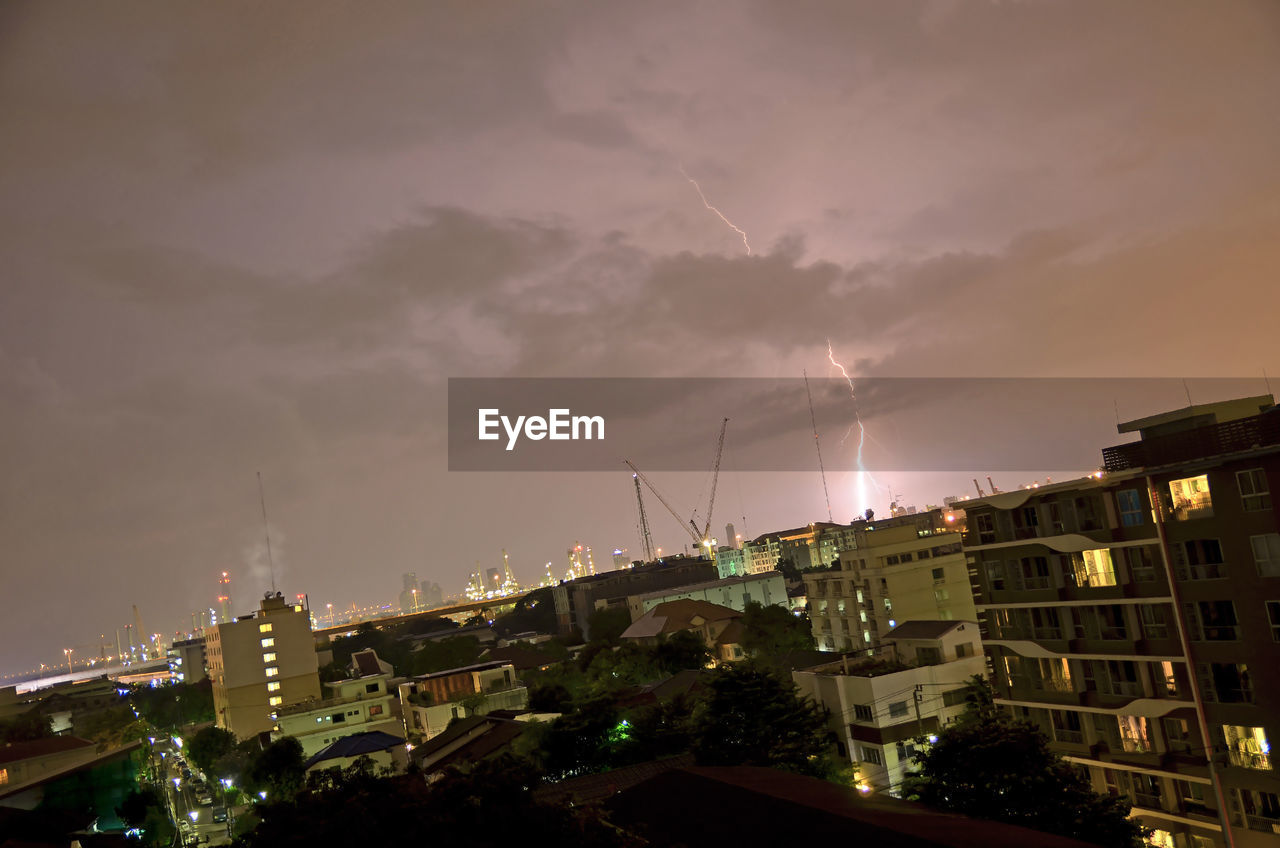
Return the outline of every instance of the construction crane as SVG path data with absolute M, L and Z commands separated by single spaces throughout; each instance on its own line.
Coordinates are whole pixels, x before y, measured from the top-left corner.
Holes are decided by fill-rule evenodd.
M 709 558 L 714 555 L 713 544 L 710 534 L 712 515 L 728 419 L 724 418 L 720 432 L 716 455 L 712 471 L 712 483 L 705 525 L 701 530 L 692 517 L 686 522 L 649 479 L 628 459 L 623 461 L 633 472 L 633 476 L 637 483 L 637 494 L 639 499 L 639 483 L 643 483 L 676 520 L 690 535 L 699 551 L 704 549 Z M 641 500 L 641 514 L 644 521 L 643 505 Z
M 651 535 L 647 516 L 643 502 L 639 475 L 636 471 L 633 475 L 639 511 L 640 527 L 644 553 L 644 562 L 651 562 L 655 559 Z

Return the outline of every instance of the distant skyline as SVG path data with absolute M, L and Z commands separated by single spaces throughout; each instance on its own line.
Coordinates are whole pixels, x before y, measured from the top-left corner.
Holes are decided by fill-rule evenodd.
M 149 629 L 171 632 L 216 601 L 218 575 L 230 571 L 238 613 L 269 588 L 256 473 L 265 483 L 279 590 L 327 601 L 393 599 L 405 571 L 460 592 L 477 559 L 493 566 L 506 548 L 518 579 L 534 581 L 577 540 L 601 552 L 640 546 L 628 472 L 448 472 L 445 387 L 448 377 L 837 377 L 832 357 L 857 377 L 1231 377 L 1279 380 L 1280 233 L 1280 7 L 1272 2 L 954 2 L 950 0 L 627 4 L 438 2 L 426 5 L 69 3 L 32 0 L 0 6 L 0 257 L 0 672 L 52 662 L 129 622 L 136 603 Z M 744 536 L 827 516 L 817 471 L 722 475 L 713 528 L 732 520 Z M 846 522 L 868 505 L 847 455 L 823 441 L 833 516 Z M 920 505 L 970 491 L 972 473 L 885 474 L 905 502 Z M 666 473 L 657 481 L 682 510 L 704 502 L 705 473 Z M 674 551 L 687 537 L 653 504 L 654 543 Z M 1177 391 L 1116 413 L 1135 418 L 1185 404 Z M 1079 425 L 1079 453 L 1097 458 L 1097 437 L 1114 417 Z M 960 398 L 955 415 L 981 414 L 983 397 Z M 706 409 L 708 458 L 720 413 Z M 932 412 L 942 441 L 951 416 Z M 795 438 L 812 440 L 803 410 Z

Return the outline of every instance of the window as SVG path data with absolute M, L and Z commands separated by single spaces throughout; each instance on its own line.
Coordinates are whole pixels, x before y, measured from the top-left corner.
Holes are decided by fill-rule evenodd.
M 1260 576 L 1269 577 L 1280 576 L 1280 533 L 1272 533 L 1268 534 L 1251 536 L 1250 541 L 1257 571 Z
M 879 749 L 865 746 L 861 746 L 861 761 L 876 765 L 882 765 L 883 762 L 881 753 Z
M 334 723 L 341 723 L 345 722 L 346 716 L 344 713 L 340 712 L 330 716 L 329 719 Z
M 1084 734 L 1080 714 L 1074 711 L 1050 710 L 1054 737 L 1057 741 L 1062 742 L 1080 744 L 1084 742 Z
M 278 667 L 272 666 L 265 669 L 265 675 L 268 677 L 274 677 L 279 675 L 279 671 Z
M 267 684 L 267 692 L 273 692 L 278 691 L 281 687 L 281 683 L 277 681 L 272 681 Z
M 949 590 L 945 589 L 936 589 L 934 592 L 935 602 L 944 602 L 949 600 Z
M 1137 489 L 1121 490 L 1116 494 L 1122 526 L 1129 527 L 1142 526 L 1143 520 L 1142 499 Z
M 1048 589 L 1052 586 L 1052 580 L 1048 559 L 1042 556 L 1022 557 L 1018 564 L 1024 590 Z
M 894 565 L 899 564 L 900 560 L 899 555 L 890 555 L 885 558 L 886 565 Z
M 905 701 L 891 702 L 889 705 L 888 711 L 891 718 L 896 718 L 908 715 L 907 702 Z
M 1242 506 L 1245 511 L 1259 511 L 1269 509 L 1271 505 L 1268 480 L 1263 469 L 1259 468 L 1235 473 L 1242 498 Z
M 9 775 L 7 768 L 0 768 L 0 785 L 5 785 L 10 782 Z
M 930 549 L 922 549 L 916 552 L 916 556 L 918 560 L 922 560 L 931 558 L 931 554 Z
M 942 662 L 941 652 L 938 648 L 930 647 L 919 647 L 916 652 L 918 664 L 922 666 L 929 665 L 936 665 Z
M 963 643 L 958 643 L 955 647 L 955 653 L 957 658 L 963 658 L 975 655 L 974 654 L 974 648 L 972 642 L 965 642 Z
M 1110 551 L 1105 549 L 1086 550 L 1072 557 L 1075 582 L 1077 586 L 1102 587 L 1116 585 L 1116 574 Z
M 943 702 L 945 707 L 952 707 L 966 704 L 969 699 L 970 691 L 967 687 L 947 691 L 942 694 Z
M 1003 563 L 997 559 L 984 562 L 988 584 L 993 591 L 999 591 L 1005 589 L 1004 568 Z
M 1123 549 L 1125 561 L 1128 567 L 1131 579 L 1137 582 L 1152 582 L 1156 580 L 1156 571 L 1151 548 L 1144 546 Z
M 854 716 L 857 721 L 872 721 L 872 710 L 871 705 L 863 704 L 854 704 Z
M 368 712 L 370 717 L 380 715 L 383 713 L 383 706 L 379 704 L 370 706 Z
M 281 705 L 283 700 L 281 696 L 274 696 L 269 698 L 269 706 L 277 706 Z
M 932 578 L 935 583 L 943 582 L 945 578 L 945 573 L 943 568 L 933 568 L 931 572 Z
M 1186 719 L 1164 717 L 1161 722 L 1169 751 L 1173 753 L 1192 753 L 1192 741 L 1190 725 Z
M 260 640 L 260 644 L 263 649 L 274 647 L 275 643 L 274 637 L 268 637 Z
M 1265 604 L 1274 641 L 1280 642 L 1280 601 L 1267 601 Z
M 1192 477 L 1169 481 L 1169 488 L 1173 517 L 1178 520 L 1186 520 L 1213 516 L 1212 504 L 1207 475 Z
M 1165 639 L 1169 637 L 1169 630 L 1166 609 L 1165 605 L 1151 604 L 1139 604 L 1138 609 L 1144 638 L 1151 639 Z
M 1248 768 L 1263 770 L 1270 770 L 1269 746 L 1264 727 L 1255 727 L 1223 725 L 1223 732 L 1232 764 Z
M 912 553 L 908 552 L 904 552 L 900 557 L 900 562 L 905 563 L 912 562 L 914 558 Z
M 1172 545 L 1173 559 L 1177 578 L 1181 580 L 1203 580 L 1225 578 L 1227 575 L 1220 543 L 1218 539 L 1191 539 Z
M 272 632 L 274 626 L 270 623 L 264 623 L 259 625 L 259 633 L 267 633 Z
M 366 684 L 365 692 L 369 694 L 376 693 L 379 691 L 379 684 L 377 683 Z
M 1197 603 L 1185 604 L 1188 612 L 1187 617 L 1192 640 L 1200 641 L 1231 641 L 1239 639 L 1238 622 L 1233 602 L 1229 601 L 1202 601 Z
M 1254 703 L 1250 673 L 1246 665 L 1237 663 L 1203 663 L 1197 665 L 1197 675 L 1206 700 L 1222 703 Z
M 993 544 L 996 540 L 996 536 L 993 517 L 990 513 L 976 515 L 975 523 L 978 531 L 978 540 L 979 544 Z
M 274 652 L 269 652 L 262 655 L 264 663 L 268 663 L 275 662 L 277 658 L 277 654 Z

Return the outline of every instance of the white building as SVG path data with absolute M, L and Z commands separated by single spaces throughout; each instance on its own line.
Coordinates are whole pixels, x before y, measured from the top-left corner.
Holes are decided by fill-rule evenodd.
M 402 736 L 402 722 L 399 710 L 398 694 L 392 682 L 390 665 L 378 659 L 375 651 L 367 650 L 352 655 L 352 669 L 356 676 L 349 679 L 324 684 L 330 696 L 322 700 L 309 700 L 279 709 L 273 738 L 292 736 L 302 744 L 304 756 L 309 757 L 338 740 L 350 735 L 377 731 Z
M 897 793 L 920 738 L 933 734 L 964 711 L 969 679 L 986 672 L 977 623 L 964 621 L 912 621 L 901 624 L 886 635 L 884 657 L 849 657 L 792 674 L 801 693 L 828 709 L 840 752 L 856 767 L 856 781 L 860 788 Z

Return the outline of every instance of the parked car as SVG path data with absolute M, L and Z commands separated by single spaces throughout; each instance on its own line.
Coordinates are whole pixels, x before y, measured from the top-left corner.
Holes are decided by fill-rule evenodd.
M 212 820 L 216 823 L 223 823 L 227 821 L 228 817 L 228 813 L 226 807 L 222 805 L 214 806 L 212 813 Z

